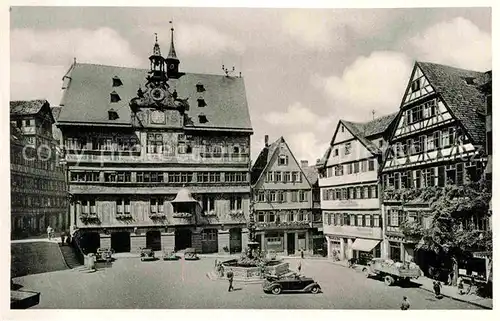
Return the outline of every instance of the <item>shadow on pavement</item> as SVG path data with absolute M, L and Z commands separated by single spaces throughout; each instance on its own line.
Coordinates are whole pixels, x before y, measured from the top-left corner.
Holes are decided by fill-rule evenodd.
M 420 288 L 421 286 L 421 284 L 413 282 L 409 281 L 411 282 L 401 283 L 398 285 L 402 288 Z

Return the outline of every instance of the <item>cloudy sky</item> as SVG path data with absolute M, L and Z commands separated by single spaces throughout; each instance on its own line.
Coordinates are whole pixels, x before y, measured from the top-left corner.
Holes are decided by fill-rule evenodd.
M 244 76 L 248 102 L 254 130 L 252 141 L 253 160 L 262 147 L 265 133 L 273 140 L 283 135 L 298 159 L 306 159 L 313 163 L 322 155 L 332 135 L 339 118 L 355 121 L 366 121 L 372 119 L 372 110 L 379 116 L 397 111 L 414 60 L 428 61 L 481 71 L 491 70 L 491 10 L 486 8 L 398 9 L 239 9 L 217 8 L 87 8 L 13 7 L 11 13 L 11 100 L 45 98 L 53 105 L 59 105 L 61 79 L 75 57 L 80 62 L 147 68 L 154 38 L 153 33 L 157 31 L 163 52 L 168 52 L 169 40 L 169 20 L 173 18 L 176 31 L 176 47 L 183 71 L 222 74 L 221 65 L 234 66 Z

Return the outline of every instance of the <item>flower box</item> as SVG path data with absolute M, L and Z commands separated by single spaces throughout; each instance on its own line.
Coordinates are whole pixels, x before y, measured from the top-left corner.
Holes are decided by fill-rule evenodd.
M 164 214 L 160 214 L 154 213 L 156 214 L 150 214 L 150 216 L 148 216 L 152 219 L 162 219 L 166 217 L 166 215 Z
M 176 218 L 191 218 L 192 216 L 192 214 L 190 213 L 173 213 L 173 217 Z

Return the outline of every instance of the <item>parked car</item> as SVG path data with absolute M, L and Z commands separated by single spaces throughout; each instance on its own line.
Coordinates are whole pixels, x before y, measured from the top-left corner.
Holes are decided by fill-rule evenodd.
M 174 251 L 163 251 L 162 258 L 164 260 L 178 260 L 180 259 L 179 255 L 178 257 Z
M 405 263 L 395 262 L 391 260 L 380 258 L 374 258 L 369 262 L 367 267 L 363 268 L 366 278 L 374 276 L 383 279 L 385 284 L 389 286 L 397 282 L 409 282 L 413 278 L 417 278 L 421 275 L 421 271 L 419 267 L 414 263 Z
M 263 291 L 266 293 L 271 293 L 277 295 L 283 292 L 308 292 L 316 294 L 322 291 L 320 285 L 311 278 L 306 276 L 300 275 L 296 273 L 289 273 L 284 275 L 278 276 L 274 276 L 268 275 L 265 280 L 263 286 Z
M 196 249 L 194 248 L 187 248 L 184 252 L 184 259 L 187 260 L 199 260 L 199 258 L 196 252 Z
M 108 248 L 98 248 L 96 252 L 96 261 L 102 261 L 111 262 L 112 260 L 112 253 L 113 253 L 112 249 Z
M 148 261 L 155 260 L 155 254 L 153 250 L 149 248 L 142 248 L 140 253 L 141 261 Z

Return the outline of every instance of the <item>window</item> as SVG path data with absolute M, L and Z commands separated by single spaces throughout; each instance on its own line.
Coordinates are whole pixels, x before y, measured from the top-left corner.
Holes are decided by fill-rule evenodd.
M 212 196 L 203 195 L 202 200 L 202 207 L 205 212 L 212 211 L 215 209 L 215 198 L 216 197 Z
M 276 218 L 276 216 L 274 212 L 270 212 L 268 216 L 268 222 L 275 222 Z
M 276 191 L 269 191 L 267 195 L 268 195 L 268 202 L 276 202 Z
M 450 146 L 450 140 L 449 133 L 448 129 L 446 129 L 441 132 L 441 147 L 445 147 L 443 148 Z
M 456 184 L 456 169 L 455 165 L 447 165 L 446 168 L 446 178 L 447 182 L 446 183 L 452 184 Z
M 131 172 L 118 172 L 117 175 L 117 182 L 131 182 Z
M 356 221 L 357 225 L 356 226 L 362 227 L 363 225 L 363 215 L 357 215 L 357 223 Z
M 293 213 L 289 213 L 287 219 L 288 222 L 294 222 L 295 216 L 294 218 L 294 213 L 292 212 Z M 329 217 L 331 216 L 329 214 L 325 214 Z
M 373 160 L 369 160 L 368 163 L 369 167 L 368 165 L 369 171 L 374 171 L 375 169 L 375 161 Z
M 362 193 L 361 195 L 362 189 L 361 187 L 356 187 L 356 191 L 355 198 L 357 199 L 361 199 L 362 197 Z
M 345 155 L 349 155 L 351 152 L 351 144 L 350 142 L 345 144 L 345 149 L 344 153 Z
M 454 145 L 455 144 L 456 134 L 456 129 L 454 127 L 450 127 L 448 130 L 449 136 L 449 143 L 450 145 Z
M 435 149 L 435 142 L 436 142 L 435 138 L 434 133 L 431 135 L 426 136 L 426 151 L 431 151 Z
M 330 168 L 327 168 L 327 177 L 332 177 L 333 176 L 332 173 L 333 168 L 332 167 L 328 167 Z
M 378 198 L 378 187 L 377 185 L 373 185 L 369 188 L 371 189 L 371 194 L 372 198 Z
M 286 201 L 286 192 L 282 191 L 278 191 L 277 194 L 277 201 L 280 203 L 282 203 Z
M 265 195 L 264 191 L 258 191 L 257 194 L 257 201 L 260 202 L 265 202 Z
M 278 164 L 279 166 L 283 166 L 288 165 L 288 156 L 286 155 L 279 155 L 278 160 Z
M 289 192 L 291 193 L 291 201 L 294 202 L 298 202 L 298 191 L 293 191 Z
M 118 199 L 116 203 L 117 214 L 122 214 L 120 215 L 126 214 L 130 214 L 130 199 Z
M 275 182 L 280 182 L 282 181 L 282 177 L 281 172 L 275 172 L 275 176 L 274 179 L 275 177 Z
M 353 165 L 354 164 L 350 163 L 346 165 L 347 167 L 347 174 L 352 174 L 353 172 Z
M 349 215 L 349 225 L 351 226 L 355 226 L 356 220 L 356 216 L 354 214 L 350 214 L 352 215 Z
M 119 102 L 121 99 L 119 95 L 114 91 L 110 93 L 110 102 L 114 103 L 115 102 Z
M 225 181 L 228 182 L 246 182 L 247 180 L 247 173 L 245 172 L 226 172 L 225 175 Z
M 199 98 L 197 99 L 198 105 L 198 107 L 205 107 L 207 105 L 204 99 L 203 98 Z
M 358 173 L 359 171 L 359 162 L 355 162 L 354 164 L 353 162 L 354 172 L 354 173 Z
M 273 172 L 268 172 L 266 178 L 266 182 L 272 182 L 273 180 Z
M 204 85 L 199 83 L 196 85 L 197 92 L 201 92 L 205 91 Z
M 435 168 L 427 168 L 429 169 L 425 169 L 425 185 L 428 187 L 434 186 L 435 174 Z
M 456 164 L 456 184 L 459 185 L 463 185 L 464 183 L 464 165 L 463 163 L 460 163 Z
M 234 195 L 230 197 L 230 210 L 241 210 L 242 208 L 242 197 L 240 196 L 234 196 Z
M 445 186 L 445 166 L 439 166 L 438 169 L 438 186 L 443 187 Z
M 290 182 L 291 180 L 291 173 L 289 172 L 284 172 L 283 178 L 283 182 L 286 183 Z
M 25 121 L 25 125 L 26 127 L 30 127 L 31 125 L 31 120 L 30 119 L 26 119 Z
M 147 153 L 152 153 L 161 154 L 163 151 L 163 138 L 162 134 L 148 134 L 147 137 Z
M 340 200 L 342 196 L 341 189 L 335 189 L 334 192 L 334 199 L 339 200 Z
M 415 173 L 415 177 L 413 186 L 418 189 L 422 187 L 422 183 L 421 178 L 422 178 L 422 174 L 421 170 L 416 170 Z
M 422 120 L 423 118 L 423 107 L 421 106 L 417 106 L 411 109 L 411 123 L 414 123 Z
M 292 182 L 296 182 L 297 180 L 298 172 L 292 172 L 292 179 L 291 177 Z
M 365 222 L 364 226 L 369 227 L 371 227 L 371 215 L 365 215 Z
M 337 147 L 334 151 L 334 156 L 338 156 L 339 155 L 339 151 Z
M 414 80 L 411 84 L 411 90 L 412 92 L 416 92 L 416 91 L 420 90 L 420 78 L 416 80 Z
M 360 160 L 361 166 L 361 170 L 362 172 L 366 172 L 368 170 L 368 166 L 366 165 L 368 165 L 367 160 L 362 160 L 361 162 Z
M 114 87 L 118 87 L 123 85 L 121 79 L 119 77 L 115 76 L 112 79 L 112 86 Z
M 373 215 L 373 227 L 381 227 L 380 222 L 380 216 L 378 215 Z
M 335 167 L 335 176 L 342 176 L 343 174 L 343 165 L 339 165 Z
M 323 189 L 322 192 L 324 202 L 325 201 L 330 200 L 329 195 L 330 197 L 330 190 Z
M 104 176 L 104 181 L 107 182 L 116 182 L 117 180 L 117 174 L 114 172 L 108 172 L 106 173 L 105 171 Z
M 342 134 L 344 131 L 345 130 L 343 125 L 340 126 L 340 127 Z
M 299 190 L 299 200 L 300 202 L 304 202 L 308 201 L 308 192 L 306 191 L 301 190 L 300 192 Z
M 387 211 L 390 213 L 388 213 L 390 221 L 390 226 L 394 227 L 398 227 L 399 225 L 399 218 L 398 211 L 392 209 Z
M 257 218 L 258 216 L 258 222 L 264 222 L 265 220 L 265 216 L 263 212 L 258 212 Z
M 400 173 L 395 173 L 394 176 L 394 188 L 397 190 L 401 189 L 400 188 Z

